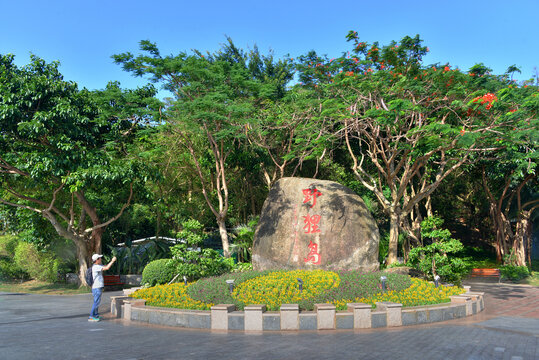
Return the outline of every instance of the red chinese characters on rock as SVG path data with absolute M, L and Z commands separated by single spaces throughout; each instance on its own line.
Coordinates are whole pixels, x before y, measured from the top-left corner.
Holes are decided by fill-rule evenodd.
M 317 197 L 321 196 L 323 194 L 315 188 L 313 189 L 303 189 L 302 191 L 305 198 L 303 202 L 303 203 L 307 203 L 311 201 L 311 198 L 313 201 L 313 205 L 312 203 L 311 208 L 315 206 Z
M 306 263 L 310 262 L 314 265 L 319 265 L 321 262 L 321 258 L 319 253 L 318 252 L 318 246 L 317 244 L 310 241 L 309 245 L 308 246 L 310 250 L 307 256 L 304 260 Z
M 319 227 L 321 216 L 317 214 L 313 215 L 306 214 L 308 215 L 303 216 L 304 222 L 304 233 L 309 234 L 320 233 L 321 231 Z M 321 257 L 318 251 L 318 245 L 311 240 L 308 246 L 309 252 L 304 260 L 305 263 L 310 263 L 314 265 L 321 265 Z M 303 189 L 302 192 L 304 196 L 304 204 L 312 201 L 311 209 L 316 205 L 316 199 L 323 194 L 315 188 L 310 188 L 308 189 Z
M 319 230 L 318 223 L 319 223 L 321 218 L 320 215 L 311 215 L 313 216 L 305 215 L 307 216 L 303 216 L 305 225 L 304 227 L 305 233 L 309 234 L 310 233 L 315 233 L 320 232 L 320 228 Z

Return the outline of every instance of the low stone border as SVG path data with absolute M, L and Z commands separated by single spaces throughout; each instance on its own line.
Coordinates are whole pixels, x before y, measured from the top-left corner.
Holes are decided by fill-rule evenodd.
M 253 331 L 316 330 L 357 329 L 404 326 L 437 322 L 470 316 L 481 312 L 484 308 L 483 292 L 470 292 L 470 287 L 465 287 L 465 293 L 455 296 L 451 296 L 451 302 L 446 304 L 413 307 L 403 309 L 401 304 L 386 302 L 376 303 L 376 309 L 372 309 L 370 305 L 361 303 L 348 303 L 348 311 L 336 311 L 335 306 L 331 304 L 315 304 L 315 311 L 304 311 L 300 312 L 298 304 L 282 304 L 280 311 L 270 312 L 266 311 L 266 305 L 252 305 L 246 306 L 244 311 L 236 311 L 234 305 L 228 304 L 221 304 L 213 306 L 210 311 L 185 310 L 145 306 L 145 300 L 131 298 L 127 296 L 117 296 L 111 298 L 111 313 L 116 317 L 132 321 L 137 321 L 160 325 L 199 329 Z

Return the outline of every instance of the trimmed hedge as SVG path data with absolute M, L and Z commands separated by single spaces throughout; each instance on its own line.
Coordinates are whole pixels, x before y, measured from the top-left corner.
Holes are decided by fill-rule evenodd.
M 158 259 L 160 260 L 155 260 L 147 264 L 142 273 L 142 284 L 147 284 L 150 286 L 165 284 L 169 282 L 173 279 L 175 273 L 175 269 L 171 259 Z

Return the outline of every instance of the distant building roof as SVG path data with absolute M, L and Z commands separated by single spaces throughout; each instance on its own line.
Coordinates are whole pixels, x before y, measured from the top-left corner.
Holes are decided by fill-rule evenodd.
M 180 242 L 184 242 L 184 240 L 166 237 L 158 237 L 154 236 L 152 237 L 144 238 L 131 241 L 132 245 L 141 245 L 154 240 L 165 240 L 167 241 L 175 244 Z M 120 243 L 115 246 L 121 247 L 126 246 L 125 241 L 124 243 Z

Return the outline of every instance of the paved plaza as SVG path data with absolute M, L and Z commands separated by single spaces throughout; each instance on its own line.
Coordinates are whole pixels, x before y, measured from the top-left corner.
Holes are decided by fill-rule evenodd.
M 476 282 L 471 284 L 473 291 L 484 291 L 486 311 L 471 317 L 433 324 L 395 328 L 339 331 L 279 332 L 248 334 L 241 332 L 216 332 L 151 326 L 114 319 L 110 315 L 110 296 L 118 295 L 118 292 L 106 292 L 100 309 L 105 320 L 98 323 L 86 322 L 91 304 L 91 294 L 67 296 L 35 295 L 0 293 L 0 360 L 46 359 L 108 359 L 123 360 L 146 359 L 235 359 L 295 359 L 423 359 L 482 359 L 539 360 L 539 288 L 535 287 Z

